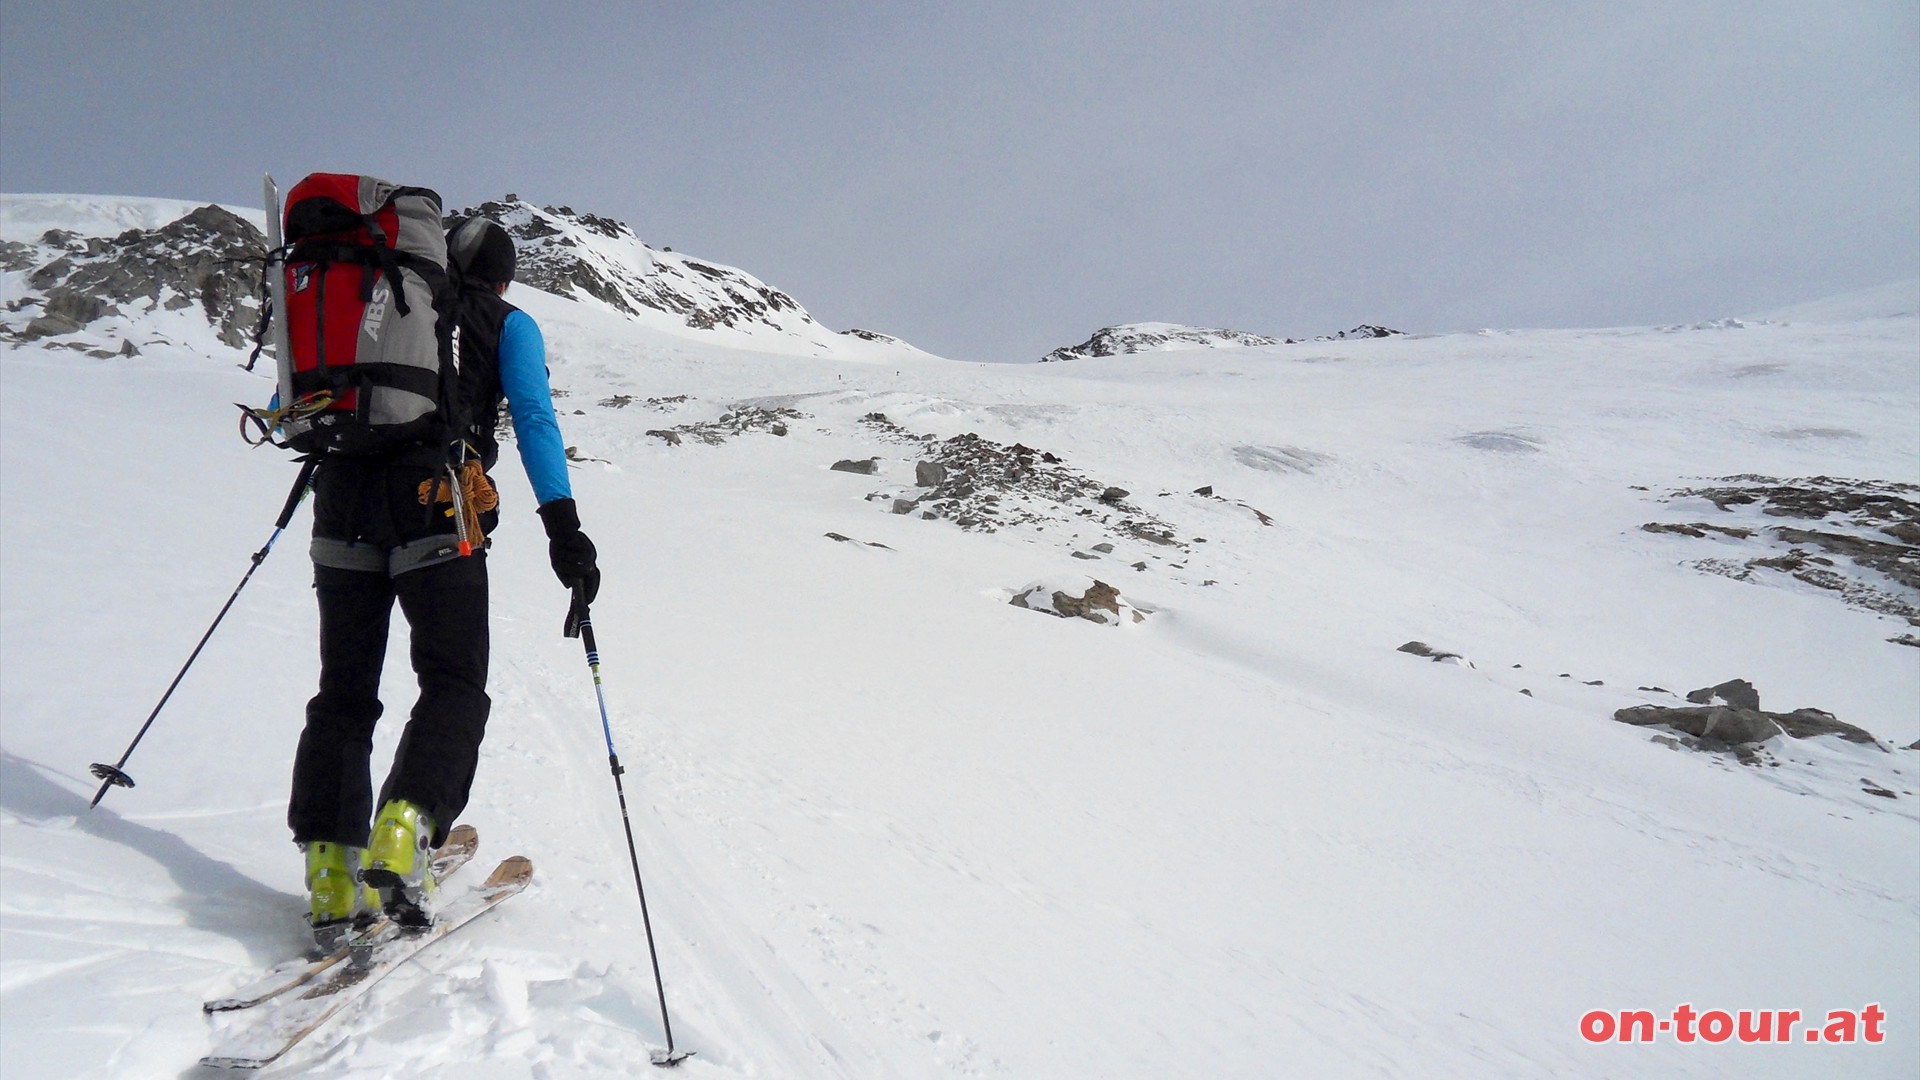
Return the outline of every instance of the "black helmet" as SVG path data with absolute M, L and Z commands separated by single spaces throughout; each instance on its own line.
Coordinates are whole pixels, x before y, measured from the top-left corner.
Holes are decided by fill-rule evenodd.
M 448 238 L 449 257 L 454 265 L 465 278 L 496 284 L 505 284 L 513 281 L 516 267 L 516 252 L 511 238 L 501 225 L 485 217 L 477 216 L 464 220 L 450 231 Z

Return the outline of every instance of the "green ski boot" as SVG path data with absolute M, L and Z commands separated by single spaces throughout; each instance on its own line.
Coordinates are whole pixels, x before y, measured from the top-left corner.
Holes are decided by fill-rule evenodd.
M 431 869 L 434 823 L 421 807 L 399 798 L 385 803 L 376 818 L 359 880 L 378 891 L 381 904 L 388 916 L 402 927 L 420 929 L 431 925 L 431 907 L 436 885 Z
M 310 842 L 302 845 L 305 858 L 305 881 L 309 896 L 309 920 L 317 949 L 329 953 L 341 944 L 349 933 L 364 926 L 369 916 L 366 895 L 358 881 L 363 849 L 331 842 Z

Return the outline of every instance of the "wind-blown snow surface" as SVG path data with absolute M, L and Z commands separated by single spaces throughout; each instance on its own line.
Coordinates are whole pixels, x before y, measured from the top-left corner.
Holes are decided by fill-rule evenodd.
M 1912 752 L 1776 739 L 1777 769 L 1669 749 L 1609 717 L 1615 708 L 1744 675 L 1774 707 L 1819 706 L 1900 746 L 1920 734 L 1920 651 L 1887 642 L 1905 623 L 1845 607 L 1828 593 L 1698 574 L 1683 538 L 1642 533 L 1667 490 L 1728 473 L 1917 480 L 1920 354 L 1914 319 L 1748 326 L 1742 330 L 1537 332 L 1146 354 L 1081 365 L 875 364 L 727 351 L 523 288 L 513 294 L 546 328 L 583 517 L 606 569 L 595 621 L 674 1024 L 688 1077 L 1912 1076 L 1920 1061 L 1920 833 Z M 115 759 L 268 534 L 294 468 L 235 439 L 232 402 L 264 399 L 267 381 L 186 349 L 115 362 L 13 345 L 0 352 L 0 706 L 0 1063 L 10 1078 L 190 1076 L 214 1026 L 196 1007 L 301 946 L 299 860 L 282 823 L 288 767 L 316 665 L 302 511 L 128 765 L 139 784 L 88 812 L 86 762 Z M 638 1075 L 662 1035 L 591 684 L 512 455 L 498 472 L 507 507 L 494 551 L 494 713 L 470 813 L 486 856 L 530 855 L 535 886 L 383 985 L 273 1070 L 280 1076 L 564 1077 Z M 1071 557 L 1110 536 L 1065 523 L 973 533 L 866 499 L 911 490 L 917 447 L 860 418 L 875 411 L 912 433 L 980 435 L 1050 451 L 1175 527 L 1181 550 L 1130 539 L 1096 562 Z M 1586 1045 L 1576 1025 L 1589 1008 L 1668 1010 L 1697 1009 L 1886 1009 L 1881 1046 Z M 1120 629 L 1047 617 L 1006 603 L 1034 581 L 1084 584 L 1097 575 L 1153 616 Z M 787 431 L 675 446 L 648 434 L 749 404 L 796 409 Z M 411 697 L 403 634 L 395 633 L 378 754 L 390 753 Z M 1394 651 L 1412 637 L 1467 656 L 1476 667 L 1431 663 Z M 878 476 L 829 471 L 835 460 L 873 456 Z

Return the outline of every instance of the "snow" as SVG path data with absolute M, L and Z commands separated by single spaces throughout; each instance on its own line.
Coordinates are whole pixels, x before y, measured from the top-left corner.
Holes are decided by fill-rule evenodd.
M 1843 323 L 1882 319 L 1913 319 L 1920 310 L 1920 280 L 1908 280 L 1875 288 L 1809 302 L 1769 312 L 1761 318 L 1773 321 Z
M 1740 330 L 1529 331 L 1132 354 L 1089 365 L 887 364 L 728 347 L 519 288 L 549 341 L 563 429 L 580 457 L 572 481 L 606 575 L 594 622 L 677 1041 L 687 1077 L 1913 1076 L 1920 1037 L 1920 791 L 1913 751 L 1775 739 L 1773 769 L 1665 747 L 1611 712 L 1737 676 L 1754 680 L 1768 708 L 1821 707 L 1899 747 L 1920 738 L 1920 653 L 1885 640 L 1908 627 L 1794 582 L 1738 582 L 1693 570 L 1711 542 L 1640 532 L 1640 524 L 1713 511 L 1662 503 L 1664 493 L 1732 473 L 1920 481 L 1920 324 L 1913 318 L 1756 322 Z M 288 767 L 316 667 L 303 512 L 256 574 L 127 767 L 139 784 L 88 810 L 87 762 L 116 759 L 268 535 L 295 469 L 233 437 L 233 405 L 271 392 L 216 345 L 123 362 L 10 343 L 0 353 L 0 1059 L 7 1077 L 186 1076 L 220 1024 L 197 1009 L 301 946 L 299 860 L 282 823 Z M 476 871 L 513 852 L 535 860 L 533 887 L 394 975 L 274 1068 L 274 1076 L 558 1077 L 639 1075 L 663 1035 L 591 682 L 511 453 L 497 472 L 505 507 L 494 553 L 494 713 L 469 816 L 483 838 Z M 912 486 L 917 449 L 860 420 L 875 411 L 913 433 L 980 436 L 1051 452 L 1177 528 L 1176 549 L 1058 517 L 987 534 L 888 510 Z M 1889 1035 L 1881 1046 L 1586 1045 L 1576 1025 L 1589 1008 L 1666 1010 L 1884 1007 Z M 1097 577 L 1151 616 L 1115 627 L 1023 611 L 1007 601 L 1033 582 L 1078 589 Z M 673 446 L 646 432 L 711 419 L 746 403 L 797 409 L 789 432 Z M 390 756 L 411 693 L 403 634 L 395 634 L 376 760 Z M 67 219 L 127 220 L 154 201 L 76 200 Z M 1442 665 L 1394 651 L 1413 638 L 1464 657 Z M 832 472 L 834 460 L 878 456 L 879 476 Z
M 80 195 L 8 193 L 0 196 L 0 236 L 13 241 L 33 241 L 52 228 L 70 231 L 86 236 L 113 236 L 130 229 L 155 229 L 170 223 L 207 203 L 172 199 Z M 265 214 L 261 208 L 217 204 L 264 230 Z

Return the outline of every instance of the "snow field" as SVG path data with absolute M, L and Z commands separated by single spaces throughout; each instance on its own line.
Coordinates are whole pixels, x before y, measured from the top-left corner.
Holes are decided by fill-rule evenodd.
M 1809 589 L 1731 582 L 1686 567 L 1701 551 L 1637 527 L 1669 516 L 1665 491 L 1731 472 L 1920 480 L 1920 350 L 1911 321 L 1764 325 L 1741 330 L 1541 332 L 1157 353 L 1021 369 L 920 360 L 900 367 L 719 350 L 557 299 L 515 291 L 547 331 L 567 442 L 580 448 L 574 488 L 607 577 L 594 616 L 635 831 L 686 1075 L 759 1077 L 1560 1076 L 1911 1076 L 1920 1004 L 1920 851 L 1912 758 L 1823 739 L 1780 747 L 1778 770 L 1672 751 L 1608 717 L 1654 684 L 1677 691 L 1745 675 L 1774 708 L 1816 704 L 1901 746 L 1920 736 L 1920 663 L 1885 639 L 1901 627 Z M 184 356 L 113 363 L 17 347 L 0 356 L 0 704 L 0 1038 L 8 1076 L 174 1076 L 205 1050 L 208 1022 L 193 1007 L 299 947 L 299 862 L 281 823 L 292 748 L 315 671 L 303 510 L 128 766 L 141 785 L 89 812 L 85 762 L 115 758 L 267 536 L 293 468 L 232 438 L 232 402 L 263 399 L 266 381 Z M 468 819 L 484 837 L 475 871 L 512 852 L 535 859 L 535 886 L 391 979 L 275 1069 L 274 1076 L 627 1076 L 663 1038 L 590 680 L 511 450 L 497 470 L 505 506 L 494 552 L 494 715 Z M 875 410 L 914 432 L 980 435 L 1052 451 L 1177 526 L 1183 553 L 1066 524 L 983 534 L 889 512 L 866 495 L 912 484 L 914 452 L 858 423 Z M 1881 1047 L 1587 1046 L 1576 1025 L 1588 1008 L 1669 1008 L 1886 1008 L 1890 1039 Z M 1005 603 L 1027 583 L 1098 578 L 1153 615 L 1120 629 L 1046 618 Z M 789 433 L 673 447 L 644 433 L 772 398 L 808 414 Z M 403 633 L 395 629 L 377 761 L 389 755 L 411 697 Z M 1465 656 L 1472 668 L 1394 652 L 1414 637 Z M 692 399 L 665 410 L 597 405 L 614 394 Z M 833 460 L 875 455 L 879 476 L 829 472 Z M 1859 793 L 1865 776 L 1899 788 L 1892 802 Z M 1096 563 L 1070 557 L 1105 539 L 1117 550 Z

